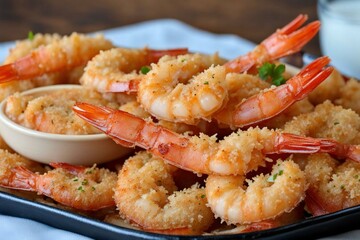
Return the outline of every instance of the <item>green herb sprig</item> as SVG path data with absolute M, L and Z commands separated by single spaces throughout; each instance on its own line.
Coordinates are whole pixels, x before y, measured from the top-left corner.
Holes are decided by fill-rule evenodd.
M 28 38 L 27 36 L 28 40 L 32 41 L 34 38 L 34 33 L 31 31 L 28 32 Z
M 279 86 L 285 83 L 286 81 L 284 77 L 283 78 L 283 74 L 285 71 L 285 65 L 283 64 L 276 65 L 271 63 L 265 62 L 262 66 L 258 68 L 259 77 L 263 80 L 267 80 L 269 79 L 271 80 L 273 85 Z
M 152 69 L 148 66 L 142 66 L 140 70 L 141 73 L 145 75 Z
M 275 182 L 275 181 L 277 177 L 282 175 L 283 174 L 283 170 L 281 170 L 277 173 L 275 173 L 275 174 L 270 176 L 267 180 L 267 182 Z

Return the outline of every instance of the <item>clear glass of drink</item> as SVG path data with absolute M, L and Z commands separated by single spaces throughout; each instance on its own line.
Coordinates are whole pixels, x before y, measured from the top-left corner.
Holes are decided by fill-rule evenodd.
M 318 15 L 321 22 L 320 35 L 320 46 L 323 55 L 329 56 L 332 60 L 331 64 L 337 68 L 341 72 L 345 75 L 359 79 L 360 79 L 360 0 L 318 0 Z

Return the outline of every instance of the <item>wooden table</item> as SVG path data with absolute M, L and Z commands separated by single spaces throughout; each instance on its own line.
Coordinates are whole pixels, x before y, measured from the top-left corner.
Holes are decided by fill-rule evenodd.
M 29 31 L 68 34 L 74 31 L 81 32 L 89 32 L 126 25 L 142 21 L 160 18 L 175 18 L 199 28 L 216 33 L 229 33 L 238 35 L 257 43 L 272 33 L 275 29 L 283 26 L 300 13 L 307 13 L 310 21 L 317 20 L 316 1 L 312 0 L 304 0 L 300 1 L 294 0 L 258 0 L 254 1 L 246 0 L 184 0 L 180 1 L 160 0 L 102 0 L 98 1 L 78 0 L 0 0 L 0 42 L 18 39 L 26 38 Z M 303 49 L 309 53 L 321 55 L 317 36 Z

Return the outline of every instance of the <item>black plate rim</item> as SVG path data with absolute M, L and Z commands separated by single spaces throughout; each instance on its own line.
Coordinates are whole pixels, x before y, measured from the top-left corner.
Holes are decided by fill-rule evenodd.
M 69 231 L 92 238 L 99 239 L 118 239 L 125 236 L 129 239 L 197 239 L 201 240 L 210 239 L 269 239 L 276 239 L 280 237 L 284 237 L 294 239 L 300 239 L 304 237 L 322 237 L 352 229 L 356 227 L 348 224 L 352 218 L 360 219 L 360 206 L 356 206 L 332 213 L 316 217 L 311 217 L 295 223 L 271 229 L 248 233 L 228 235 L 207 235 L 193 236 L 167 235 L 147 232 L 118 226 L 85 216 L 41 203 L 0 191 L 0 213 L 7 215 L 28 218 L 61 229 Z M 93 230 L 88 232 L 89 228 L 83 230 L 81 226 L 88 227 Z M 71 223 L 76 223 L 80 228 L 75 228 Z M 39 218 L 39 214 L 45 217 L 44 220 Z M 19 211 L 22 209 L 27 209 L 26 213 Z M 58 217 L 57 221 L 51 220 L 54 217 Z M 17 208 L 11 208 L 12 204 Z M 333 225 L 338 227 L 331 228 Z

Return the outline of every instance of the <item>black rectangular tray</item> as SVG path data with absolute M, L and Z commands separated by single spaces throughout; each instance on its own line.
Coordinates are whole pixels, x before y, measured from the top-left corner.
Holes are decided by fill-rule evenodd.
M 249 233 L 230 235 L 213 235 L 187 236 L 165 235 L 145 232 L 117 226 L 50 206 L 32 201 L 0 191 L 0 213 L 7 215 L 31 219 L 54 227 L 83 235 L 95 239 L 105 239 L 109 240 L 116 239 L 207 239 L 265 239 L 269 240 L 280 239 L 312 239 L 331 235 L 359 228 L 358 222 L 360 219 L 360 205 L 333 213 L 317 217 L 312 217 L 293 224 L 271 229 Z

